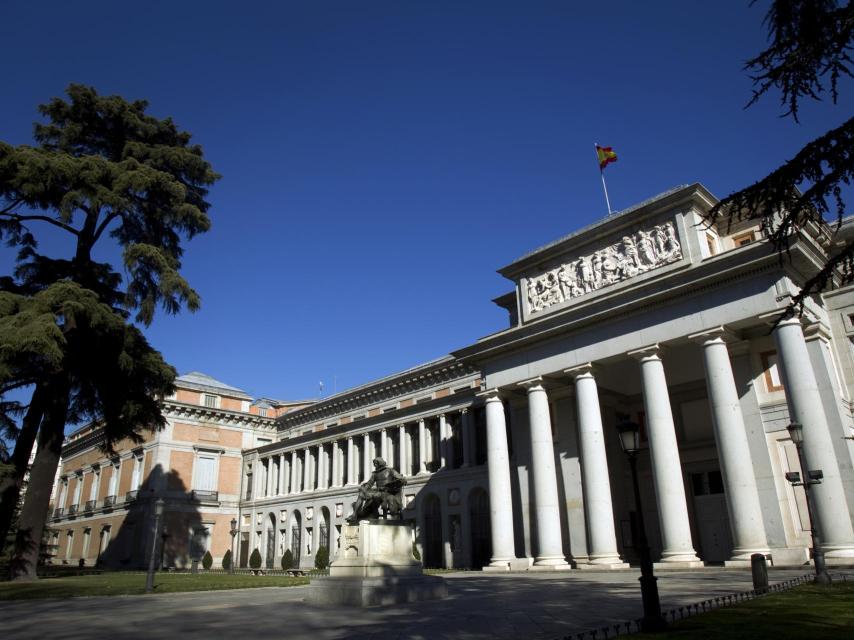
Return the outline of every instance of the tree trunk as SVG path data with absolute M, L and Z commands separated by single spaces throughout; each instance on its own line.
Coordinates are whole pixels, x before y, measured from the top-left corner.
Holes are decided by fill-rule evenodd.
M 26 414 L 22 422 L 21 429 L 16 441 L 11 461 L 13 468 L 10 473 L 0 477 L 0 552 L 2 552 L 19 501 L 21 489 L 26 472 L 30 455 L 45 408 L 46 388 L 44 384 L 38 384 L 34 391 Z
M 13 554 L 10 565 L 10 577 L 14 580 L 35 580 L 37 569 L 43 532 L 48 515 L 49 503 L 57 468 L 60 460 L 70 393 L 68 380 L 64 379 L 51 386 L 51 395 L 39 433 L 37 453 L 32 467 L 24 504 L 21 510 Z

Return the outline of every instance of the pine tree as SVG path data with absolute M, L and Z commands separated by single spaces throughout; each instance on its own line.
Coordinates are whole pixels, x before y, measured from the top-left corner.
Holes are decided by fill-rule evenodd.
M 854 32 L 854 8 L 850 2 L 841 8 L 835 0 L 774 0 L 765 19 L 771 41 L 769 47 L 745 64 L 752 75 L 755 89 L 749 107 L 774 88 L 779 91 L 784 114 L 798 121 L 799 105 L 804 98 L 820 100 L 828 91 L 833 103 L 837 103 L 840 78 L 852 75 L 850 53 Z M 723 199 L 709 212 L 709 222 L 719 219 L 758 221 L 782 259 L 796 230 L 809 224 L 822 223 L 826 214 L 834 214 L 839 225 L 845 212 L 843 185 L 850 185 L 854 174 L 854 117 L 809 143 L 782 166 L 754 184 Z M 788 307 L 790 315 L 803 306 L 807 298 L 831 286 L 854 281 L 854 242 L 850 241 L 843 247 L 829 256 L 817 273 L 810 275 Z
M 134 311 L 136 321 L 149 325 L 158 305 L 168 313 L 199 308 L 199 296 L 180 275 L 183 241 L 209 229 L 207 187 L 218 179 L 198 146 L 168 118 L 161 120 L 146 114 L 146 101 L 129 102 L 118 96 L 99 96 L 93 88 L 71 84 L 66 101 L 57 97 L 39 109 L 48 122 L 35 124 L 36 146 L 0 144 L 0 235 L 19 249 L 16 273 L 0 282 L 0 290 L 30 299 L 60 283 L 77 284 L 80 290 L 62 289 L 56 293 L 69 296 L 69 304 L 83 304 L 79 323 L 57 314 L 52 319 L 62 337 L 62 355 L 56 368 L 47 368 L 26 383 L 35 389 L 23 420 L 13 457 L 29 453 L 37 430 L 39 444 L 16 543 L 13 573 L 18 578 L 34 578 L 38 542 L 42 531 L 66 422 L 89 418 L 103 420 L 106 449 L 124 436 L 137 436 L 140 428 L 156 428 L 165 423 L 156 397 L 171 392 L 175 372 L 127 320 Z M 75 246 L 70 259 L 39 255 L 34 226 L 48 224 L 69 235 Z M 111 265 L 94 261 L 93 249 L 108 236 L 121 247 L 126 282 Z M 0 363 L 0 395 L 26 378 L 27 367 L 13 363 L 4 370 Z M 40 326 L 45 336 L 55 337 L 55 330 Z

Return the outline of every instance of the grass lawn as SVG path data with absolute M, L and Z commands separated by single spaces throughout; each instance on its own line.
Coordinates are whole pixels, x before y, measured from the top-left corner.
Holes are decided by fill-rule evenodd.
M 0 600 L 47 598 L 63 598 L 85 596 L 124 595 L 140 594 L 144 593 L 146 574 L 142 572 L 116 572 L 98 575 L 48 578 L 26 583 L 0 582 Z M 165 593 L 265 587 L 284 587 L 308 584 L 309 579 L 305 577 L 234 575 L 224 574 L 176 574 L 164 573 L 155 575 L 154 586 L 154 593 Z
M 660 634 L 638 634 L 630 637 L 641 639 L 654 638 L 667 638 L 671 640 L 696 640 L 712 638 L 753 640 L 830 639 L 854 638 L 854 582 L 839 582 L 827 587 L 821 587 L 811 584 L 803 585 L 789 591 L 760 598 L 676 622 L 668 632 Z

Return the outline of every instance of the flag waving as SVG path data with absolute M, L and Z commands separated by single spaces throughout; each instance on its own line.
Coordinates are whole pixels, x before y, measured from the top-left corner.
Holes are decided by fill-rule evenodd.
M 596 149 L 597 156 L 601 172 L 608 164 L 617 161 L 617 155 L 610 146 L 606 147 L 602 147 L 597 144 Z

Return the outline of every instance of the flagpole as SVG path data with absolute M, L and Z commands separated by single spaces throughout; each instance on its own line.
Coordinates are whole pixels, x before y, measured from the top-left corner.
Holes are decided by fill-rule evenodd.
M 612 211 L 610 205 L 606 184 L 604 177 L 604 172 L 600 165 L 600 176 L 602 181 L 604 193 L 608 210 L 608 216 L 612 215 Z M 598 153 L 598 143 L 594 143 L 594 148 L 596 155 L 597 159 L 597 163 L 600 163 Z

